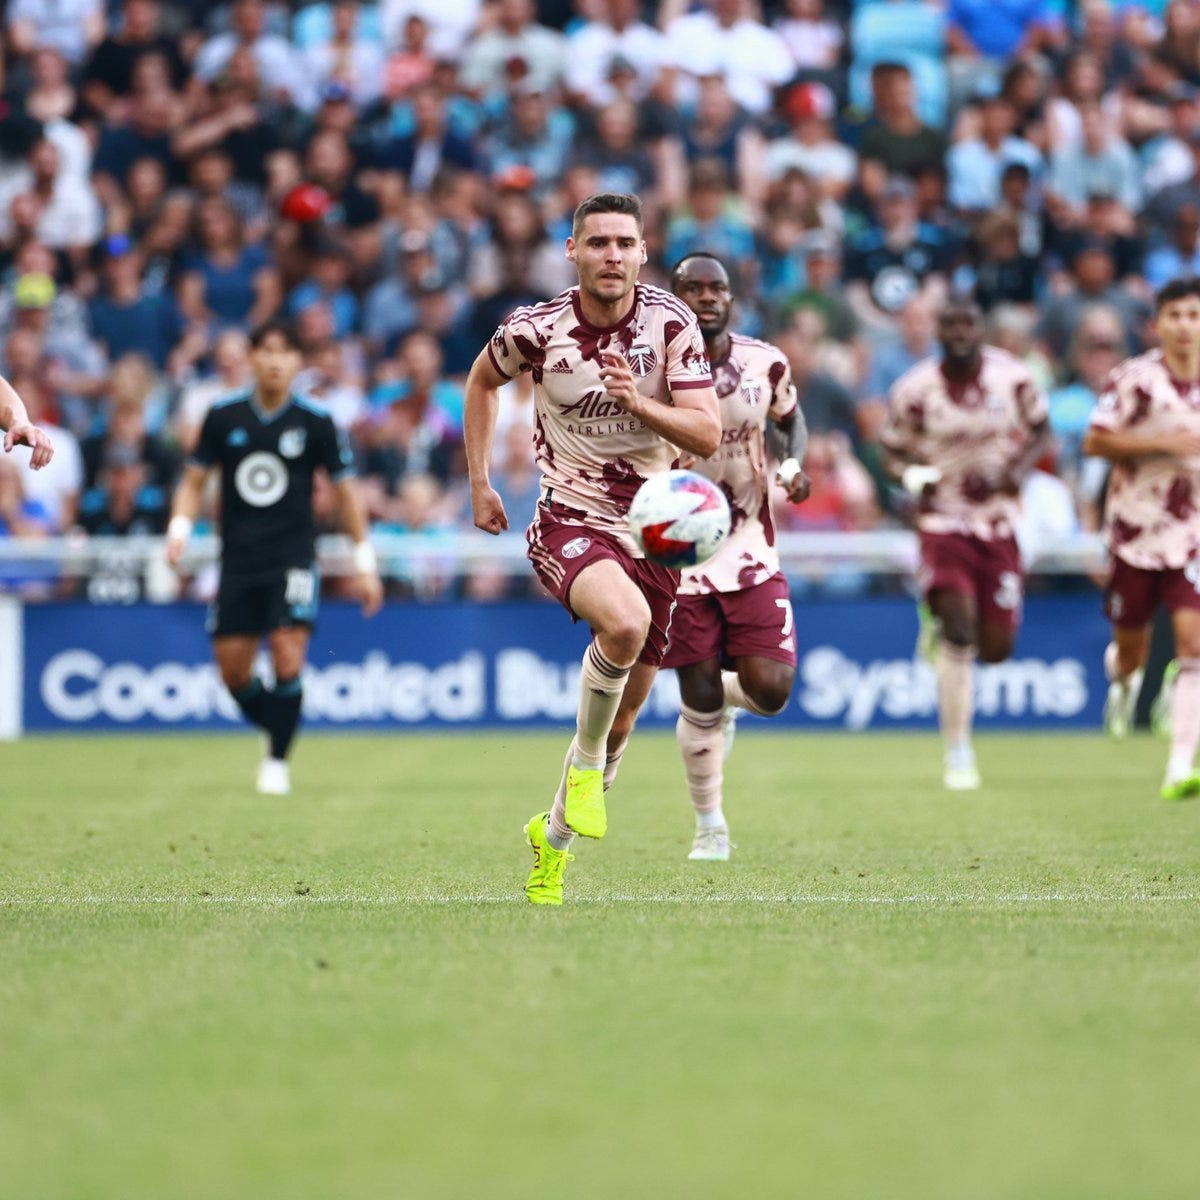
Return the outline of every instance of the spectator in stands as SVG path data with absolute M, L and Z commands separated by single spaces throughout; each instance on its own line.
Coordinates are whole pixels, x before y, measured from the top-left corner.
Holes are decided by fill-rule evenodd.
M 431 37 L 432 31 L 430 24 L 418 13 L 410 12 L 404 19 L 402 30 L 390 56 L 387 60 L 383 81 L 383 97 L 391 103 L 408 97 L 418 88 L 432 82 L 436 65 Z
M 836 237 L 824 230 L 816 230 L 806 235 L 803 244 L 805 259 L 806 285 L 790 302 L 791 313 L 812 312 L 818 315 L 829 337 L 840 343 L 850 343 L 857 339 L 860 329 L 860 322 L 852 307 L 846 300 L 841 283 L 841 259 L 839 243 Z
M 186 68 L 179 50 L 178 40 L 167 36 L 161 32 L 161 10 L 158 0 L 122 0 L 120 26 L 101 41 L 88 61 L 83 79 L 82 98 L 89 112 L 110 122 L 120 121 L 129 110 L 129 102 L 133 89 L 134 68 L 141 57 L 147 54 L 158 54 L 168 64 L 172 85 L 175 89 L 181 88 L 186 80 Z
M 588 169 L 597 191 L 637 194 L 653 206 L 654 197 L 658 190 L 659 169 L 652 154 L 644 145 L 639 133 L 637 108 L 633 101 L 625 98 L 617 98 L 604 105 L 596 114 L 594 131 L 577 130 L 570 164 Z
M 400 42 L 402 28 L 409 17 L 415 15 L 430 27 L 430 51 L 434 56 L 451 61 L 458 61 L 471 34 L 481 23 L 483 8 L 482 0 L 383 0 L 379 8 L 384 44 L 394 46 Z
M 871 67 L 872 115 L 863 130 L 858 149 L 860 158 L 879 161 L 887 172 L 912 175 L 922 166 L 943 161 L 946 153 L 946 136 L 922 122 L 916 112 L 913 80 L 910 68 L 903 63 L 881 62 Z
M 895 330 L 897 315 L 912 296 L 923 290 L 935 295 L 944 289 L 953 248 L 943 231 L 918 223 L 915 188 L 910 180 L 897 175 L 886 185 L 878 211 L 879 225 L 851 243 L 845 265 L 846 295 L 856 314 L 869 331 L 889 333 Z
M 696 99 L 676 137 L 669 138 L 666 144 L 668 149 L 678 146 L 689 169 L 700 161 L 718 161 L 734 184 L 735 189 L 751 205 L 761 197 L 763 140 L 757 124 L 735 100 L 722 76 L 714 74 L 699 79 Z M 665 202 L 675 204 L 679 193 L 674 187 Z
M 363 30 L 362 8 L 357 0 L 334 0 L 332 7 L 332 36 L 328 41 L 307 47 L 303 54 L 303 66 L 318 96 L 326 94 L 330 85 L 338 86 L 352 96 L 356 106 L 364 107 L 376 101 L 382 93 L 386 58 L 381 44 Z
M 1194 85 L 1200 85 L 1200 17 L 1189 0 L 1170 0 L 1163 15 L 1164 21 L 1163 36 L 1156 49 L 1156 54 L 1174 66 L 1185 80 Z
M 246 245 L 241 224 L 230 205 L 222 199 L 210 198 L 197 208 L 194 232 L 197 249 L 186 258 L 178 293 L 179 309 L 188 321 L 209 322 L 216 327 L 237 326 L 252 328 L 262 323 L 279 309 L 282 297 L 279 276 L 262 245 Z
M 44 125 L 54 122 L 67 122 L 75 113 L 78 103 L 78 96 L 70 78 L 69 66 L 60 52 L 52 47 L 41 47 L 33 55 L 30 63 L 31 85 L 24 97 L 24 109 L 29 116 Z
M 80 509 L 79 525 L 89 534 L 108 537 L 160 535 L 165 532 L 169 510 L 169 493 L 165 488 L 149 481 L 147 466 L 136 447 L 117 440 L 106 445 L 96 476 L 96 483 L 84 494 Z
M 1187 83 L 1178 82 L 1170 86 L 1167 105 L 1152 103 L 1147 105 L 1152 116 L 1141 123 L 1146 132 L 1138 151 L 1144 191 L 1148 198 L 1167 187 L 1187 181 L 1193 174 L 1192 140 L 1200 127 L 1196 89 Z
M 783 40 L 791 54 L 796 67 L 804 72 L 831 73 L 839 66 L 845 41 L 845 33 L 841 24 L 826 14 L 823 0 L 786 0 L 783 14 L 774 19 L 773 28 Z
M 170 90 L 160 88 L 132 93 L 128 120 L 120 124 L 105 124 L 102 129 L 94 163 L 93 182 L 101 201 L 106 207 L 120 200 L 122 184 L 137 161 L 146 158 L 157 160 L 163 169 L 169 184 L 176 184 L 182 180 L 182 167 L 173 150 L 172 137 L 180 111 L 178 97 Z
M 20 57 L 31 55 L 38 47 L 47 46 L 57 49 L 74 68 L 83 63 L 92 47 L 99 43 L 104 34 L 104 8 L 100 0 L 9 0 L 6 16 L 8 43 L 13 55 Z
M 816 432 L 810 438 L 805 459 L 805 472 L 811 483 L 810 495 L 803 505 L 779 505 L 777 519 L 783 529 L 796 531 L 813 530 L 847 531 L 869 529 L 878 523 L 879 513 L 875 497 L 876 489 L 867 471 L 855 457 L 848 438 L 836 432 Z M 855 592 L 865 586 L 866 578 L 860 571 L 854 570 L 825 581 L 840 592 Z
M 1033 188 L 1031 173 L 1025 165 L 1013 162 L 1003 169 L 1000 180 L 1000 200 L 995 210 L 998 215 L 1007 215 L 1017 223 L 1019 243 L 1022 254 L 1037 258 L 1041 254 L 1043 243 L 1043 224 L 1044 216 L 1040 198 Z
M 767 182 L 775 182 L 790 169 L 798 169 L 816 182 L 823 196 L 838 201 L 844 199 L 855 177 L 858 159 L 853 150 L 835 137 L 832 124 L 836 114 L 836 100 L 832 91 L 821 82 L 800 83 L 789 90 L 784 99 L 782 108 L 790 127 L 787 135 L 773 139 L 765 150 L 764 171 Z
M 314 80 L 294 46 L 284 38 L 269 32 L 266 26 L 266 7 L 262 0 L 233 0 L 229 30 L 215 35 L 202 46 L 195 60 L 194 69 L 197 79 L 206 84 L 216 81 L 226 69 L 239 49 L 249 51 L 257 68 L 266 93 L 309 111 L 316 106 Z
M 494 25 L 474 38 L 468 45 L 462 58 L 460 77 L 463 88 L 473 96 L 485 98 L 504 92 L 514 78 L 528 78 L 538 89 L 553 89 L 562 79 L 567 58 L 565 40 L 559 32 L 536 23 L 533 0 L 496 0 Z
M 145 290 L 142 258 L 126 235 L 118 234 L 107 239 L 102 250 L 102 291 L 89 303 L 89 315 L 93 333 L 113 361 L 128 353 L 145 354 L 158 370 L 163 370 L 182 335 L 180 319 L 173 297 L 168 290 L 147 294 Z
M 1195 276 L 1200 274 L 1200 210 L 1194 205 L 1186 204 L 1180 206 L 1175 212 L 1171 230 L 1171 242 L 1150 252 L 1145 261 L 1144 274 L 1147 284 L 1156 291 L 1172 279 L 1181 276 Z
M 484 156 L 493 179 L 502 179 L 516 171 L 524 170 L 532 174 L 532 191 L 541 199 L 548 194 L 570 153 L 575 123 L 566 110 L 554 103 L 550 95 L 529 76 L 515 82 L 509 93 L 509 112 L 486 142 Z
M 374 163 L 380 170 L 396 170 L 402 174 L 412 192 L 427 193 L 432 189 L 440 172 L 447 167 L 467 171 L 475 170 L 478 164 L 474 149 L 467 139 L 449 127 L 444 99 L 435 84 L 418 88 L 413 98 L 413 132 L 389 140 L 378 151 Z M 511 0 L 522 4 L 526 0 Z
M 797 314 L 789 326 L 775 333 L 772 340 L 788 357 L 800 405 L 811 433 L 839 432 L 855 445 L 859 439 L 859 426 L 855 403 L 848 389 L 819 365 L 819 354 L 825 330 L 820 318 L 810 311 Z
M 1148 302 L 1114 280 L 1114 264 L 1106 243 L 1101 239 L 1083 238 L 1077 243 L 1070 265 L 1070 291 L 1047 298 L 1041 308 L 1038 335 L 1054 361 L 1062 361 L 1067 354 L 1071 340 L 1083 312 L 1091 306 L 1099 304 L 1110 306 L 1120 315 L 1127 343 L 1133 351 L 1143 344 L 1144 326 L 1150 312 Z
M 870 370 L 859 407 L 859 419 L 861 424 L 864 404 L 877 408 L 877 422 L 871 422 L 877 430 L 885 414 L 888 392 L 897 379 L 917 363 L 938 353 L 936 309 L 928 297 L 918 294 L 911 297 L 900 309 L 895 336 L 880 344 L 872 357 Z
M 1048 145 L 1052 154 L 1079 148 L 1084 140 L 1083 117 L 1085 110 L 1101 105 L 1103 116 L 1111 119 L 1112 113 L 1103 109 L 1105 81 L 1099 64 L 1093 56 L 1083 51 L 1076 51 L 1067 58 L 1060 74 L 1060 93 L 1050 97 L 1046 106 L 1047 132 Z
M 1079 6 L 1082 17 L 1082 25 L 1077 42 L 1079 49 L 1093 56 L 1110 86 L 1123 84 L 1134 74 L 1135 58 L 1133 50 L 1122 36 L 1114 6 L 1109 0 L 1085 0 Z
M 618 95 L 612 83 L 611 72 L 615 62 L 626 63 L 633 76 L 633 95 L 639 99 L 644 98 L 658 84 L 667 52 L 665 39 L 660 32 L 641 20 L 639 0 L 604 0 L 580 27 L 569 34 L 566 51 L 572 69 L 563 83 L 580 103 L 599 107 L 611 103 Z
M 975 262 L 972 270 L 974 295 L 982 311 L 987 314 L 995 305 L 1003 303 L 1032 306 L 1037 298 L 1041 262 L 1036 257 L 1022 253 L 1020 242 L 1020 229 L 1017 219 L 1009 213 L 997 211 L 982 218 L 977 225 L 975 235 Z
M 530 291 L 544 299 L 557 295 L 571 285 L 573 272 L 560 244 L 556 244 L 548 238 L 539 207 L 528 192 L 508 188 L 496 197 L 491 224 L 492 236 L 471 263 L 468 281 L 472 295 L 481 298 L 493 296 L 517 275 L 526 279 Z M 522 263 L 518 269 L 513 268 L 519 259 Z
M 368 415 L 366 396 L 359 382 L 348 369 L 348 357 L 341 342 L 329 337 L 306 350 L 306 367 L 295 383 L 296 390 L 308 395 L 326 410 L 339 428 L 348 431 Z
M 676 101 L 687 105 L 696 99 L 699 80 L 719 74 L 736 103 L 753 115 L 761 116 L 770 109 L 774 90 L 790 80 L 795 71 L 795 62 L 786 44 L 778 34 L 762 25 L 752 14 L 747 0 L 709 0 L 703 9 L 675 18 L 666 28 L 667 62 L 677 78 Z
M 999 93 L 1009 102 L 1014 118 L 1014 134 L 1032 145 L 1044 154 L 1048 146 L 1045 111 L 1048 88 L 1049 71 L 1043 60 L 1035 56 L 1011 62 L 1003 77 Z
M 333 337 L 342 340 L 358 330 L 359 318 L 359 307 L 357 299 L 350 287 L 352 261 L 347 247 L 333 237 L 326 237 L 318 245 L 311 259 L 311 275 L 290 292 L 287 302 L 288 313 L 295 316 L 313 304 L 324 304 L 330 309 L 333 319 Z
M 77 268 L 83 265 L 88 251 L 98 238 L 102 225 L 100 207 L 95 193 L 87 178 L 62 171 L 59 150 L 49 138 L 41 137 L 33 144 L 23 167 L 12 173 L 0 190 L 0 241 L 8 241 L 14 232 L 11 222 L 12 202 L 18 195 L 27 194 L 34 198 L 38 215 L 35 230 L 36 238 L 52 249 L 65 252 Z
M 948 198 L 951 205 L 960 212 L 973 214 L 987 211 L 996 207 L 1001 198 L 1000 181 L 1004 168 L 1013 163 L 1024 164 L 1034 180 L 1040 178 L 1043 167 L 1041 155 L 1034 146 L 1015 135 L 1015 113 L 1010 103 L 1000 93 L 986 98 L 979 104 L 978 135 L 959 142 L 951 147 L 946 160 L 949 177 Z
M 109 449 L 117 443 L 133 450 L 145 467 L 145 481 L 163 489 L 164 504 L 179 466 L 178 456 L 164 439 L 150 432 L 150 426 L 160 426 L 165 416 L 165 396 L 151 363 L 143 355 L 129 354 L 115 362 L 106 384 L 106 409 L 100 418 L 98 431 L 84 441 L 81 447 L 88 486 L 95 485 Z
M 948 0 L 947 46 L 953 102 L 965 98 L 982 83 L 997 86 L 1006 64 L 1032 51 L 1042 50 L 1061 42 L 1061 25 L 1047 0 L 1017 0 L 999 5 L 990 0 Z
M 182 391 L 173 421 L 174 436 L 185 454 L 190 454 L 195 445 L 205 416 L 214 401 L 251 388 L 253 380 L 250 361 L 248 337 L 242 329 L 231 328 L 219 334 L 213 344 L 210 371 L 192 379 Z
M 1076 213 L 1080 213 L 1089 194 L 1111 192 L 1131 214 L 1140 211 L 1142 203 L 1141 177 L 1136 158 L 1126 141 L 1111 132 L 1109 123 L 1098 104 L 1091 102 L 1080 105 L 1080 138 L 1078 142 L 1056 149 L 1051 158 L 1047 189 Z
M 688 206 L 668 221 L 663 257 L 665 263 L 672 265 L 689 253 L 703 250 L 716 255 L 725 263 L 736 282 L 735 292 L 742 293 L 753 263 L 755 249 L 752 232 L 748 222 L 739 210 L 724 167 L 717 160 L 700 160 L 691 170 L 688 189 Z
M 492 484 L 501 497 L 513 528 L 525 528 L 532 519 L 540 494 L 540 472 L 537 467 L 533 447 L 533 428 L 514 422 L 505 428 L 493 453 Z
M 1161 241 L 1169 234 L 1175 215 L 1182 207 L 1189 206 L 1200 208 L 1200 129 L 1192 137 L 1189 144 L 1191 156 L 1189 171 L 1186 178 L 1165 186 L 1149 197 L 1143 215 L 1145 225 L 1155 240 Z

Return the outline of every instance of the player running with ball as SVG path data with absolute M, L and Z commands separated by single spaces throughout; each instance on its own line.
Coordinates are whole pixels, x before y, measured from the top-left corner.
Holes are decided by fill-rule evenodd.
M 727 268 L 711 254 L 690 254 L 672 270 L 671 288 L 696 315 L 710 360 L 722 420 L 722 445 L 712 457 L 689 465 L 721 486 L 732 512 L 731 534 L 721 550 L 701 567 L 683 571 L 664 666 L 677 669 L 682 704 L 676 730 L 697 825 L 689 859 L 727 861 L 732 846 L 723 808 L 723 769 L 739 708 L 770 717 L 782 711 L 791 695 L 796 665 L 796 642 L 787 582 L 780 570 L 770 506 L 765 433 L 772 422 L 788 440 L 778 476 L 793 504 L 805 499 L 809 485 L 801 469 L 808 436 L 786 358 L 775 346 L 728 331 L 733 300 Z
M 1167 284 L 1156 296 L 1156 327 L 1161 347 L 1119 365 L 1094 407 L 1083 452 L 1112 460 L 1105 512 L 1105 533 L 1112 560 L 1104 604 L 1114 632 L 1103 661 L 1110 685 L 1104 720 L 1111 733 L 1123 736 L 1130 727 L 1150 643 L 1150 623 L 1160 602 L 1170 613 L 1179 668 L 1170 702 L 1172 741 L 1161 795 L 1168 800 L 1200 795 L 1200 778 L 1193 763 L 1200 734 L 1200 379 L 1200 280 L 1183 278 Z
M 1020 359 L 984 344 L 981 312 L 971 299 L 954 298 L 938 316 L 942 355 L 919 362 L 895 383 L 889 395 L 888 417 L 881 436 L 887 469 L 915 499 L 920 552 L 919 582 L 938 628 L 936 656 L 939 718 L 945 746 L 944 786 L 953 790 L 977 789 L 981 783 L 971 742 L 975 660 L 998 663 L 1011 656 L 1023 600 L 1023 578 L 1015 531 L 1021 482 L 1050 444 L 1047 400 Z
M 637 282 L 646 255 L 640 200 L 627 194 L 600 194 L 583 201 L 576 210 L 565 253 L 578 270 L 579 285 L 542 304 L 518 309 L 510 315 L 475 361 L 467 382 L 464 424 L 475 526 L 494 534 L 508 528 L 508 517 L 488 478 L 500 386 L 525 370 L 533 379 L 536 410 L 534 448 L 542 477 L 541 498 L 528 533 L 529 557 L 542 583 L 593 635 L 583 659 L 576 730 L 551 807 L 530 819 L 525 830 L 535 858 L 524 891 L 533 904 L 561 905 L 568 849 L 576 834 L 598 838 L 607 830 L 604 788 L 614 778 L 625 744 L 662 658 L 679 574 L 643 559 L 626 525 L 630 502 L 645 478 L 675 465 L 681 449 L 703 457 L 717 450 L 721 428 L 704 345 L 693 313 L 669 292 Z

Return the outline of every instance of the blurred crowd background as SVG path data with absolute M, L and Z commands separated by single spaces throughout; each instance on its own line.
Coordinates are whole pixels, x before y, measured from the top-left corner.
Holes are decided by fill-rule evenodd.
M 1200 1 L 1020 0 L 704 0 L 539 0 L 344 0 L 289 6 L 256 0 L 7 0 L 0 70 L 0 367 L 57 442 L 53 467 L 35 475 L 0 455 L 0 536 L 155 534 L 165 528 L 171 487 L 212 400 L 248 383 L 247 328 L 279 311 L 296 317 L 307 353 L 301 387 L 329 409 L 356 449 L 362 493 L 378 528 L 436 534 L 470 527 L 462 438 L 462 382 L 476 352 L 511 308 L 550 297 L 574 281 L 562 248 L 574 204 L 596 190 L 636 191 L 647 206 L 648 281 L 662 283 L 676 258 L 698 248 L 723 256 L 736 278 L 738 329 L 776 342 L 789 356 L 810 430 L 811 500 L 780 511 L 783 529 L 861 530 L 902 522 L 878 464 L 877 440 L 887 388 L 911 364 L 935 351 L 935 311 L 948 289 L 973 288 L 987 316 L 990 340 L 1025 358 L 1048 390 L 1057 449 L 1028 482 L 1023 537 L 1029 547 L 1094 526 L 1105 473 L 1080 450 L 1095 391 L 1120 358 L 1146 347 L 1152 290 L 1200 263 Z M 494 473 L 515 529 L 527 522 L 536 497 L 528 379 L 505 390 Z M 501 592 L 513 583 L 400 572 L 399 593 Z M 137 598 L 120 586 L 96 599 Z

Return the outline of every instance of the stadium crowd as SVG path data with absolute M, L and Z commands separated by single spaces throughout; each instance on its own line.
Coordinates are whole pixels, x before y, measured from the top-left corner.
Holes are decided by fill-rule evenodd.
M 0 460 L 0 535 L 161 533 L 173 483 L 211 402 L 248 382 L 247 328 L 277 312 L 295 317 L 307 351 L 303 386 L 349 434 L 371 520 L 385 530 L 469 529 L 462 444 L 462 382 L 475 353 L 511 308 L 556 294 L 574 279 L 562 249 L 574 204 L 593 191 L 636 191 L 647 205 L 648 281 L 664 283 L 671 264 L 689 250 L 708 249 L 729 263 L 740 297 L 735 326 L 778 343 L 790 359 L 810 431 L 811 500 L 781 514 L 785 529 L 863 529 L 899 520 L 878 462 L 884 394 L 902 371 L 935 350 L 935 311 L 949 290 L 974 288 L 995 342 L 1025 358 L 1048 390 L 1057 451 L 1027 483 L 1030 537 L 1058 536 L 1093 524 L 1105 474 L 1080 451 L 1090 406 L 1111 367 L 1146 344 L 1151 291 L 1176 274 L 1200 271 L 1200 3 L 1027 0 L 779 0 L 760 9 L 754 0 L 668 0 L 644 9 L 634 0 L 337 0 L 290 7 L 258 1 L 8 0 L 0 69 L 0 367 L 56 441 L 55 463 L 37 475 Z M 526 380 L 509 385 L 496 438 L 496 479 L 515 524 L 533 509 L 532 395 Z M 403 588 L 449 587 L 437 574 Z

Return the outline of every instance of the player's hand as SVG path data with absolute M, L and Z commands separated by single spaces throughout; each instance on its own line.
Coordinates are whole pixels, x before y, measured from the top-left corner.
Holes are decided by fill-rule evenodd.
M 30 461 L 30 466 L 37 471 L 49 463 L 53 455 L 53 445 L 48 435 L 41 429 L 29 422 L 22 422 L 13 425 L 7 432 L 4 441 L 4 450 L 9 453 L 17 444 L 29 446 L 33 452 Z
M 602 365 L 600 377 L 605 387 L 606 394 L 616 401 L 625 410 L 636 415 L 643 398 L 637 387 L 635 378 L 629 364 L 621 354 L 613 351 L 602 351 L 601 355 Z
M 488 485 L 472 487 L 472 509 L 474 526 L 496 536 L 510 527 L 502 501 L 498 493 Z
M 788 501 L 793 504 L 803 503 L 809 496 L 811 492 L 811 482 L 802 469 L 792 479 L 790 484 L 785 484 L 780 476 L 776 473 L 776 479 L 785 489 Z
M 384 597 L 384 589 L 382 581 L 377 572 L 361 572 L 356 578 L 355 586 L 360 599 L 363 616 L 369 618 L 375 616 L 381 609 Z
M 179 570 L 181 565 L 186 545 L 185 539 L 169 537 L 165 545 L 165 557 L 168 564 L 175 570 Z

